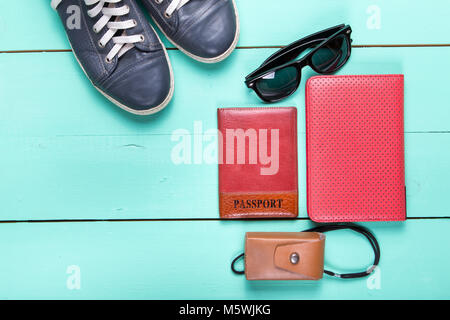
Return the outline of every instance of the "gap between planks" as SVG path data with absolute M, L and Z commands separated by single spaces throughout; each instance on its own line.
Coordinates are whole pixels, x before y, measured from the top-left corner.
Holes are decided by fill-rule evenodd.
M 51 137 L 59 138 L 86 137 L 139 137 L 162 136 L 171 136 L 173 133 L 146 133 L 142 134 L 72 134 L 56 135 Z M 450 131 L 431 131 L 404 131 L 405 134 L 449 134 Z M 42 138 L 42 136 L 29 136 L 26 138 Z M 188 134 L 191 136 L 201 135 L 203 134 L 194 133 L 196 134 Z M 305 131 L 299 131 L 298 134 L 305 134 Z
M 103 222 L 205 222 L 228 221 L 232 222 L 245 221 L 258 221 L 260 222 L 265 221 L 269 222 L 288 221 L 313 221 L 308 218 L 282 219 L 275 220 L 271 219 L 237 219 L 233 220 L 231 219 L 209 218 L 176 218 L 172 219 L 66 219 L 32 220 L 1 220 L 0 224 L 32 223 L 80 223 Z M 441 217 L 407 217 L 406 220 L 446 220 L 450 219 L 450 216 L 445 216 Z
M 225 219 L 215 218 L 187 218 L 185 219 L 72 219 L 40 220 L 0 220 L 0 224 L 25 223 L 76 223 L 99 222 L 180 222 L 223 221 Z M 386 48 L 431 47 L 450 47 L 450 44 L 380 44 L 376 45 L 370 44 L 365 45 L 352 45 L 352 48 Z M 42 50 L 0 50 L 0 53 L 49 53 L 70 52 L 73 50 L 67 49 L 44 49 Z M 285 47 L 280 45 L 281 46 L 243 46 L 235 48 L 240 50 L 251 49 L 277 49 Z M 407 217 L 406 220 L 443 220 L 450 219 L 450 216 L 446 216 L 442 217 Z M 312 221 L 308 218 L 297 218 L 295 219 L 291 219 L 275 220 L 278 221 L 284 221 L 288 220 L 293 221 Z M 239 221 L 269 221 L 264 219 L 240 219 Z M 446 131 L 440 131 L 438 132 L 422 132 L 425 133 L 449 133 Z M 179 50 L 176 48 L 165 48 L 168 50 Z M 228 220 L 231 221 L 237 221 L 239 220 Z
M 361 45 L 352 45 L 352 48 L 401 48 L 424 47 L 450 47 L 450 44 L 363 44 Z M 39 49 L 37 50 L 0 50 L 0 53 L 51 53 L 68 52 L 73 51 L 69 49 Z M 281 45 L 276 46 L 240 46 L 235 49 L 241 50 L 250 49 L 279 49 L 285 47 Z M 180 49 L 176 48 L 172 48 L 165 48 L 171 51 L 176 51 Z

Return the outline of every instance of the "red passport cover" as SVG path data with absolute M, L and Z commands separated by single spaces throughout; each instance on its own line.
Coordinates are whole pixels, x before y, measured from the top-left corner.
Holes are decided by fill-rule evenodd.
M 298 184 L 297 161 L 297 110 L 293 107 L 286 107 L 270 108 L 263 107 L 259 108 L 226 108 L 218 109 L 219 149 L 219 208 L 221 218 L 292 218 L 298 216 Z
M 307 151 L 307 208 L 310 218 L 317 222 L 393 221 L 406 220 L 404 146 L 404 80 L 403 75 L 351 75 L 349 76 L 317 76 L 309 79 L 306 86 L 306 129 Z

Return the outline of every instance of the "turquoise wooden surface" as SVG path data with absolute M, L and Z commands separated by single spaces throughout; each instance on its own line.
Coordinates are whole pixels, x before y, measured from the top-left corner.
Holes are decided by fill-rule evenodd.
M 218 176 L 216 164 L 190 165 L 176 165 L 171 162 L 172 143 L 169 135 L 152 135 L 148 136 L 100 136 L 3 138 L 0 142 L 0 150 L 11 150 L 0 156 L 0 167 L 3 168 L 0 195 L 2 205 L 1 220 L 86 219 L 144 219 L 209 218 L 218 218 Z M 450 177 L 448 151 L 445 147 L 450 145 L 450 134 L 407 133 L 406 138 L 406 176 L 408 217 L 445 217 L 449 215 L 450 205 L 446 200 Z M 299 136 L 299 161 L 300 217 L 306 217 L 306 177 L 304 136 Z
M 233 275 L 229 266 L 232 259 L 242 250 L 245 231 L 297 231 L 311 226 L 310 222 L 223 222 L 219 221 L 197 222 L 60 223 L 0 225 L 0 251 L 2 252 L 0 298 L 124 298 L 135 299 L 152 298 L 181 299 L 325 299 L 369 299 L 422 298 L 426 299 L 449 298 L 448 250 L 449 240 L 442 235 L 449 233 L 450 221 L 429 220 L 387 224 L 377 223 L 369 225 L 380 241 L 382 253 L 379 271 L 375 278 L 344 281 L 327 277 L 319 282 L 247 282 L 244 277 Z M 361 266 L 369 266 L 373 258 L 370 246 L 363 238 L 348 231 L 327 234 L 326 255 L 326 266 L 330 269 L 342 271 L 359 271 Z M 75 285 L 70 277 L 80 275 L 79 289 L 72 289 Z
M 225 62 L 210 67 L 193 61 L 174 49 L 169 52 L 174 67 L 176 86 L 174 100 L 166 110 L 157 116 L 142 118 L 128 115 L 109 103 L 93 89 L 69 52 L 28 52 L 69 48 L 57 16 L 50 8 L 48 0 L 0 2 L 0 52 L 0 68 L 0 220 L 21 223 L 0 223 L 0 298 L 190 298 L 297 299 L 356 298 L 371 299 L 394 298 L 450 298 L 450 277 L 447 271 L 450 266 L 448 233 L 450 212 L 447 193 L 450 179 L 450 104 L 448 99 L 450 42 L 448 35 L 450 4 L 447 0 L 437 0 L 432 3 L 402 0 L 282 1 L 237 0 L 241 18 L 242 34 L 238 50 Z M 312 225 L 309 221 L 224 222 L 220 221 L 177 221 L 173 219 L 218 219 L 216 164 L 176 165 L 170 159 L 175 143 L 170 136 L 178 129 L 188 129 L 187 137 L 194 138 L 193 124 L 200 121 L 204 130 L 216 128 L 216 107 L 262 105 L 243 84 L 243 77 L 275 49 L 252 47 L 284 45 L 301 36 L 341 22 L 352 24 L 354 45 L 404 45 L 398 48 L 354 48 L 350 61 L 340 74 L 405 73 L 406 184 L 409 220 L 403 223 L 366 223 L 377 234 L 382 246 L 380 272 L 368 285 L 365 279 L 345 282 L 327 278 L 318 283 L 248 282 L 230 272 L 229 261 L 241 249 L 245 231 L 297 231 Z M 342 270 L 370 264 L 369 244 L 348 233 L 329 234 L 327 246 L 327 265 Z M 298 107 L 299 146 L 300 217 L 306 218 L 304 144 L 304 81 L 314 73 L 305 69 L 300 92 L 280 104 Z M 114 219 L 166 219 L 170 221 L 76 222 L 77 219 L 95 220 Z M 81 288 L 72 288 L 68 282 L 77 270 L 81 271 Z M 48 221 L 44 223 L 30 223 L 24 221 Z M 69 220 L 56 223 L 48 220 Z
M 0 160 L 1 167 L 8 168 L 3 178 L 6 183 L 0 188 L 5 189 L 1 220 L 57 219 L 218 218 L 217 195 L 217 168 L 216 164 L 190 165 L 175 165 L 171 160 L 171 152 L 177 143 L 171 140 L 171 135 L 179 129 L 186 129 L 193 135 L 195 121 L 201 121 L 203 131 L 217 128 L 216 107 L 260 105 L 255 95 L 243 85 L 243 79 L 248 72 L 273 51 L 273 49 L 237 50 L 229 60 L 220 65 L 208 66 L 193 62 L 176 50 L 169 53 L 175 69 L 176 88 L 173 103 L 158 116 L 142 119 L 129 115 L 108 102 L 94 89 L 81 71 L 71 53 L 29 53 L 0 55 L 0 73 L 9 75 L 0 79 L 0 94 L 4 103 L 0 104 L 0 135 L 5 138 L 0 143 L 7 152 Z M 447 186 L 450 179 L 448 152 L 449 136 L 442 132 L 450 131 L 450 110 L 448 102 L 439 97 L 445 97 L 450 79 L 450 64 L 440 64 L 441 57 L 450 56 L 450 47 L 440 48 L 374 48 L 354 49 L 351 60 L 340 74 L 405 73 L 406 174 L 408 190 L 408 215 L 412 217 L 448 216 L 450 204 L 444 201 L 429 201 L 446 197 L 439 191 Z M 297 105 L 299 126 L 300 216 L 306 217 L 304 98 L 303 89 L 280 105 Z M 312 72 L 305 70 L 301 89 Z M 23 88 L 33 88 L 33 94 L 23 95 Z M 22 181 L 30 181 L 34 183 L 24 185 Z M 443 72 L 434 72 L 439 66 Z
M 432 4 L 419 0 L 328 0 L 314 1 L 282 0 L 284 2 L 264 0 L 239 0 L 237 4 L 241 19 L 242 33 L 239 46 L 267 46 L 287 44 L 294 38 L 309 34 L 324 28 L 346 22 L 351 22 L 354 32 L 354 44 L 362 45 L 373 44 L 446 44 L 450 43 L 446 26 L 450 12 L 448 0 L 433 0 Z M 0 32 L 3 40 L 0 44 L 0 50 L 28 50 L 69 49 L 64 33 L 49 6 L 49 0 L 1 1 L 0 6 Z
M 229 106 L 262 105 L 257 97 L 243 83 L 244 77 L 261 63 L 275 49 L 239 49 L 229 59 L 217 65 L 206 65 L 193 61 L 178 51 L 170 51 L 169 55 L 173 65 L 175 80 L 175 90 L 173 102 L 161 113 L 144 119 L 131 116 L 108 102 L 93 88 L 80 69 L 71 53 L 42 53 L 0 54 L 0 73 L 9 77 L 0 77 L 0 92 L 2 99 L 8 102 L 0 104 L 1 119 L 0 134 L 26 137 L 61 136 L 101 136 L 171 134 L 175 129 L 185 128 L 192 131 L 193 121 L 201 120 L 205 129 L 217 128 L 216 107 Z M 340 74 L 397 73 L 405 73 L 405 131 L 410 132 L 435 132 L 450 131 L 450 111 L 448 100 L 441 98 L 447 96 L 450 79 L 450 64 L 441 60 L 450 56 L 450 46 L 434 48 L 354 48 L 349 63 L 341 70 Z M 304 90 L 300 89 L 297 93 L 277 105 L 295 105 L 299 110 L 299 130 L 304 133 Z M 306 79 L 315 74 L 307 67 L 302 74 L 303 82 L 300 87 L 304 89 Z M 24 88 L 32 88 L 32 94 L 24 94 Z

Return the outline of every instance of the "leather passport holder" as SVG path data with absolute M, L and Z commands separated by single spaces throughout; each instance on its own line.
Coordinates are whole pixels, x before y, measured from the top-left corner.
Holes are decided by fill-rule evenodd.
M 323 277 L 324 265 L 325 234 L 314 232 L 277 233 L 261 232 L 246 233 L 245 248 L 245 272 L 247 280 L 319 280 Z
M 292 218 L 298 216 L 298 185 L 297 162 L 297 110 L 293 107 L 285 107 L 271 108 L 264 107 L 260 108 L 228 108 L 218 109 L 219 149 L 219 208 L 221 218 Z
M 307 156 L 307 208 L 310 218 L 317 222 L 391 221 L 406 220 L 404 145 L 404 75 L 350 75 L 348 76 L 317 76 L 309 79 L 306 86 L 306 134 Z

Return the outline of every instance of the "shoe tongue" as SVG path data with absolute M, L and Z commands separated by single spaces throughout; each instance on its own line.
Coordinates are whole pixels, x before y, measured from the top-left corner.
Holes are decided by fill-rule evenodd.
M 205 3 L 205 1 L 203 0 L 191 0 L 185 4 L 179 9 L 176 11 L 182 12 L 180 13 L 192 15 L 193 14 L 202 7 Z
M 200 16 L 204 11 L 206 7 L 210 7 L 212 3 L 208 3 L 208 1 L 200 0 L 190 0 L 189 2 L 184 5 L 179 9 L 176 12 L 178 13 L 179 23 L 181 26 L 186 21 L 193 19 L 195 22 L 195 18 L 198 14 Z
M 141 53 L 143 52 L 139 51 L 136 47 L 133 47 L 122 55 L 122 56 L 118 58 L 117 62 L 113 70 L 110 70 L 114 73 L 121 73 L 132 68 L 136 65 L 136 62 L 139 57 L 139 53 L 143 54 Z
M 142 54 L 141 50 L 140 50 L 135 46 L 129 50 L 119 58 L 119 65 L 121 69 L 122 67 L 122 66 L 126 68 L 130 67 L 136 63 L 137 59 L 139 59 Z
M 135 43 L 133 48 L 129 50 L 122 56 L 118 59 L 122 59 L 126 55 L 132 51 L 150 51 L 151 44 L 159 43 L 159 40 L 156 34 L 148 33 L 150 32 L 145 32 L 146 28 L 139 23 L 130 29 L 124 30 L 119 30 L 115 33 L 114 37 L 139 35 L 145 35 L 145 38 L 143 42 L 139 42 Z M 140 21 L 139 17 L 137 17 L 135 12 L 131 11 L 127 15 L 116 17 L 113 20 L 117 22 L 131 20 Z M 120 7 L 125 4 L 121 2 L 122 3 L 116 4 L 112 3 L 107 6 L 109 7 Z

